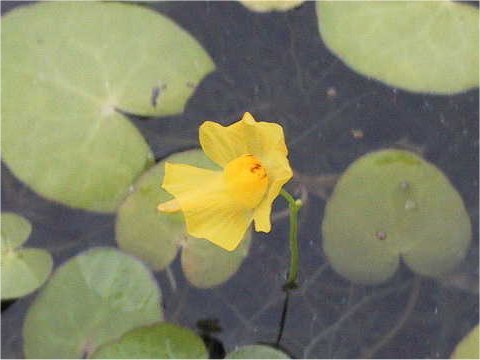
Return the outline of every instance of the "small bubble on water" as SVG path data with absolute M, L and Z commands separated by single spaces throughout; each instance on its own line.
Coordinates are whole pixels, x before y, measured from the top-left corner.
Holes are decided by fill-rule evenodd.
M 384 240 L 388 237 L 387 236 L 386 232 L 382 231 L 378 231 L 375 233 L 375 237 L 379 240 Z
M 400 187 L 402 190 L 406 190 L 410 188 L 410 183 L 408 181 L 404 180 L 400 182 Z
M 335 98 L 337 95 L 337 91 L 335 87 L 328 87 L 326 93 L 328 98 Z
M 412 210 L 416 208 L 417 206 L 416 202 L 414 200 L 408 199 L 405 203 L 405 210 Z

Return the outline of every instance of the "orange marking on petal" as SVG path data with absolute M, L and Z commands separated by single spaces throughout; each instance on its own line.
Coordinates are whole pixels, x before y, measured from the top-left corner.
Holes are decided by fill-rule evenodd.
M 224 169 L 224 173 L 227 186 L 231 196 L 248 208 L 252 209 L 257 206 L 264 196 L 268 186 L 268 179 L 266 171 L 258 159 L 254 156 L 249 154 L 245 154 L 229 162 Z

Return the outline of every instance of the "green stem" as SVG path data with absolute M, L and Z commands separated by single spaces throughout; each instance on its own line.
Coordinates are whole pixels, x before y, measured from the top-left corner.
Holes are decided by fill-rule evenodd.
M 280 194 L 287 202 L 290 210 L 289 223 L 290 223 L 289 238 L 290 253 L 291 255 L 290 264 L 287 281 L 282 289 L 289 290 L 297 288 L 297 281 L 299 262 L 299 252 L 297 235 L 298 229 L 298 213 L 302 205 L 302 203 L 300 199 L 295 200 L 292 195 L 283 189 L 282 188 Z

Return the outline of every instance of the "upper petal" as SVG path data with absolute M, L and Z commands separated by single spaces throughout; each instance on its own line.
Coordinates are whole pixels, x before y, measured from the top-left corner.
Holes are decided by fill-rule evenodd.
M 284 133 L 282 126 L 276 123 L 266 122 L 257 122 L 250 113 L 246 112 L 241 121 L 244 128 L 244 140 L 247 145 L 247 149 L 248 153 L 252 154 L 262 159 L 272 152 L 283 155 L 284 157 L 288 155 L 288 150 L 285 143 Z
M 188 233 L 194 237 L 206 239 L 229 251 L 234 250 L 243 238 L 253 218 L 253 211 L 238 204 L 227 192 L 222 172 L 202 169 L 187 165 L 166 163 L 163 187 L 176 198 L 184 215 Z
M 225 127 L 217 123 L 209 121 L 205 121 L 200 127 L 199 132 L 199 138 L 201 146 L 206 155 L 213 161 L 223 167 L 232 160 L 240 156 L 248 153 L 244 139 L 244 127 L 241 122 L 237 122 L 229 126 Z
M 251 154 L 261 159 L 266 154 L 272 151 L 279 152 L 285 156 L 288 154 L 286 146 L 282 127 L 278 124 L 266 122 L 257 122 L 250 113 L 246 112 L 240 121 L 226 127 L 210 121 L 205 122 L 201 125 L 199 133 L 200 143 L 207 156 L 219 165 L 224 166 L 230 161 L 244 154 Z

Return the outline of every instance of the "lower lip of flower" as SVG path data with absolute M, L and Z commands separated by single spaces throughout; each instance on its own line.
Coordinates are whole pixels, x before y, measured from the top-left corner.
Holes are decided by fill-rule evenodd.
M 230 161 L 224 168 L 224 175 L 228 192 L 234 199 L 247 208 L 255 208 L 262 200 L 266 192 L 268 185 L 268 176 L 264 167 L 258 158 L 250 154 L 244 154 Z

